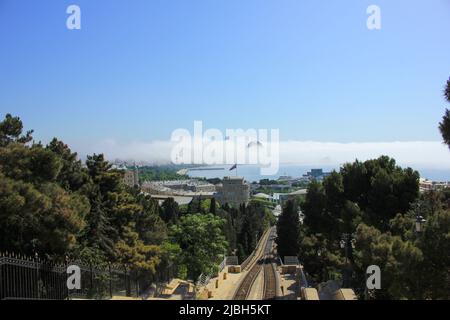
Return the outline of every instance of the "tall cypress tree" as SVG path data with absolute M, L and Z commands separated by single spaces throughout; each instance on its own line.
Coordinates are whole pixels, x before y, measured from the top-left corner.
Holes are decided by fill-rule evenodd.
M 213 198 L 211 198 L 210 203 L 210 208 L 209 212 L 213 214 L 214 215 L 216 215 L 216 200 L 213 196 Z
M 278 247 L 277 249 L 280 256 L 284 259 L 285 256 L 297 256 L 299 252 L 299 244 L 300 226 L 298 205 L 295 201 L 289 200 L 284 207 L 282 212 L 278 219 L 277 226 L 277 235 L 278 233 L 277 242 Z
M 177 203 L 178 202 L 175 202 L 173 198 L 168 198 L 162 203 L 161 208 L 161 218 L 167 223 L 176 223 L 179 217 L 179 207 Z

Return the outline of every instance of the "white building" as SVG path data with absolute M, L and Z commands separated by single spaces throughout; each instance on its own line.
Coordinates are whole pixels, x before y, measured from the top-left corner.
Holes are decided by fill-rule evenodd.
M 432 191 L 442 190 L 450 187 L 450 186 L 449 182 L 440 182 L 428 180 L 429 179 L 420 178 L 419 184 L 420 192 L 424 192 L 434 190 Z

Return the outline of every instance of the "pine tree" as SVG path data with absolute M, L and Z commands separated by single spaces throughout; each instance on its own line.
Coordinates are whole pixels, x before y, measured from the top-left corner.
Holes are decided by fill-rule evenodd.
M 4 147 L 13 142 L 24 144 L 28 143 L 32 140 L 32 136 L 33 130 L 27 131 L 25 135 L 22 135 L 23 129 L 23 124 L 19 117 L 12 117 L 11 114 L 6 114 L 5 118 L 0 124 L 0 147 Z
M 87 170 L 83 168 L 81 160 L 77 160 L 77 153 L 73 153 L 67 145 L 55 138 L 46 146 L 46 149 L 51 151 L 60 158 L 62 163 L 62 167 L 57 177 L 57 181 L 64 189 L 72 191 L 77 191 L 85 185 L 88 181 L 88 177 Z
M 82 235 L 82 240 L 84 244 L 91 248 L 95 248 L 99 250 L 105 254 L 108 258 L 114 257 L 114 242 L 112 239 L 111 234 L 114 234 L 115 230 L 111 226 L 110 220 L 107 216 L 105 211 L 99 198 L 99 196 L 95 197 L 91 197 L 90 201 L 91 205 L 91 209 L 89 213 L 86 218 L 87 226 Z
M 443 117 L 442 121 L 439 125 L 439 128 L 442 135 L 444 141 L 449 147 L 450 149 L 450 110 L 446 108 L 445 114 Z M 447 101 L 450 102 L 450 78 L 447 82 L 447 83 L 446 87 L 444 91 L 444 95 Z

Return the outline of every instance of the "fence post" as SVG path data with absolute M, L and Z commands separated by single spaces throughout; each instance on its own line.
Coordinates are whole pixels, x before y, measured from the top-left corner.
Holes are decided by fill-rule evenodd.
M 65 261 L 66 272 L 64 272 L 66 280 L 67 280 L 67 274 L 67 270 L 69 266 L 70 260 L 69 262 L 69 258 L 66 254 Z M 67 300 L 70 300 L 70 291 L 67 285 L 67 281 L 66 282 L 65 287 L 67 295 Z
M 92 297 L 95 297 L 94 288 L 94 283 L 93 285 L 94 280 L 93 275 L 93 271 L 92 262 L 89 263 L 90 275 L 90 290 Z
M 125 275 L 126 291 L 126 296 L 129 297 L 131 296 L 131 282 L 129 270 L 125 267 Z
M 140 291 L 139 286 L 139 282 L 137 274 L 137 272 L 135 273 L 136 277 L 135 279 L 136 289 L 136 298 L 140 297 L 139 296 L 139 289 Z
M 1 284 L 0 287 L 0 300 L 3 300 L 4 297 L 3 292 L 4 291 L 3 288 L 3 282 L 4 284 L 2 269 L 3 271 L 3 265 L 4 264 L 0 263 L 0 278 L 2 286 Z M 0 254 L 0 260 L 3 257 L 1 253 Z
M 37 299 L 40 299 L 40 292 L 39 273 L 40 264 L 39 263 L 38 256 L 37 252 L 35 252 L 35 256 L 36 270 L 36 285 L 37 295 Z

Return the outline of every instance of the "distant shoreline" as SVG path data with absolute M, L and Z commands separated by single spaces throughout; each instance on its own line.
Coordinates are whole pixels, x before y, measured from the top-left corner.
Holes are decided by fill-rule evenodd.
M 210 171 L 221 170 L 225 170 L 225 168 L 223 167 L 203 167 L 201 168 L 197 168 L 185 169 L 188 171 Z
M 339 170 L 339 166 L 329 166 L 331 165 L 316 166 L 294 165 L 290 164 L 288 165 L 280 165 L 279 171 L 276 175 L 266 176 L 260 175 L 260 167 L 256 165 L 238 165 L 237 172 L 237 175 L 243 177 L 250 182 L 257 182 L 262 179 L 277 179 L 281 176 L 291 176 L 294 178 L 298 178 L 304 176 L 302 175 L 314 168 L 321 168 L 325 171 Z M 181 175 L 186 175 L 192 178 L 204 178 L 208 179 L 213 178 L 222 178 L 225 176 L 231 176 L 236 174 L 235 172 L 230 172 L 221 167 L 202 167 L 200 168 L 188 168 L 178 171 L 184 173 Z M 420 174 L 421 178 L 425 178 L 433 181 L 437 181 L 441 182 L 450 181 L 450 170 L 440 169 L 417 168 L 413 168 L 413 170 L 417 170 Z

